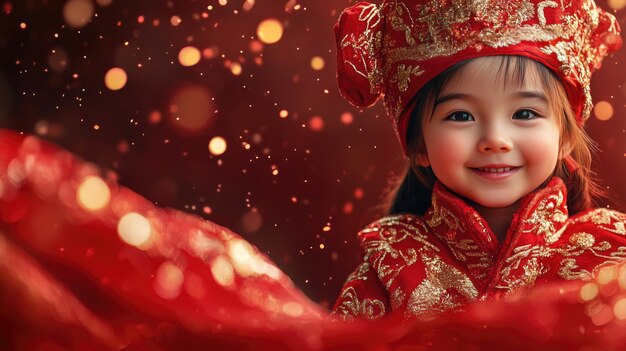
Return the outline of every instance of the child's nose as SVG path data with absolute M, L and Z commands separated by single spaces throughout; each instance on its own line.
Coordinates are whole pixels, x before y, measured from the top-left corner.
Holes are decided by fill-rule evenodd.
M 506 152 L 510 151 L 513 147 L 511 139 L 507 135 L 503 129 L 494 126 L 485 131 L 485 132 L 479 141 L 478 146 L 479 151 L 485 153 L 502 152 Z

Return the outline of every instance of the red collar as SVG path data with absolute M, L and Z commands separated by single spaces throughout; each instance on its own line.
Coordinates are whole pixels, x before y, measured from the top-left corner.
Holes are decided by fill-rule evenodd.
M 536 190 L 523 197 L 519 207 L 515 213 L 504 242 L 500 245 L 496 237 L 489 228 L 485 219 L 473 208 L 457 195 L 453 193 L 437 180 L 433 189 L 431 206 L 423 218 L 433 231 L 451 250 L 456 259 L 466 264 L 469 270 L 477 280 L 487 277 L 492 269 L 498 269 L 502 262 L 516 253 L 511 250 L 522 245 L 549 245 L 557 240 L 568 217 L 567 202 L 567 191 L 565 185 L 559 177 L 552 177 L 546 186 Z

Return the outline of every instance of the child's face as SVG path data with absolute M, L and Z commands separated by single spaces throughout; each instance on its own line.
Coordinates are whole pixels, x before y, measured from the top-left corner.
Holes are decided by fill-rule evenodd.
M 539 76 L 531 66 L 527 68 L 524 86 L 518 89 L 513 83 L 507 84 L 507 91 L 503 91 L 502 82 L 498 80 L 496 72 L 500 62 L 492 57 L 481 57 L 470 62 L 457 73 L 442 90 L 431 120 L 427 114 L 423 119 L 423 129 L 427 155 L 419 158 L 423 166 L 430 164 L 437 179 L 460 196 L 486 207 L 504 207 L 512 204 L 541 185 L 554 171 L 559 154 L 559 127 L 548 102 L 537 97 L 515 96 L 521 92 L 531 92 L 546 96 Z M 468 97 L 445 99 L 452 94 L 464 94 Z M 499 168 L 497 173 L 492 173 L 493 169 L 485 170 L 480 167 Z M 512 167 L 509 171 L 502 171 L 506 167 Z

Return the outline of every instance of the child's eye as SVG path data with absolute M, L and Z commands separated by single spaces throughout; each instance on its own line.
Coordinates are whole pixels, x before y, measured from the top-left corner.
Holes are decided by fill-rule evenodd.
M 447 117 L 446 116 L 446 120 L 457 121 L 473 121 L 474 119 L 471 115 L 466 112 L 462 111 L 458 111 L 453 113 Z
M 522 109 L 524 110 L 520 110 L 515 113 L 513 119 L 527 120 L 531 120 L 536 118 L 540 116 L 539 115 L 533 111 L 526 109 Z

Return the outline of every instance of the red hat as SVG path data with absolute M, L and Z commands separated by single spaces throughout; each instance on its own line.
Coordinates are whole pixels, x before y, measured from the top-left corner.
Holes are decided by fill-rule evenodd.
M 374 104 L 383 95 L 385 107 L 406 155 L 406 134 L 412 107 L 410 103 L 419 90 L 437 75 L 458 62 L 482 56 L 503 55 L 525 56 L 541 63 L 556 73 L 564 84 L 573 110 L 581 125 L 589 117 L 593 106 L 590 93 L 591 73 L 600 67 L 602 59 L 610 52 L 618 50 L 622 46 L 621 30 L 614 16 L 597 7 L 593 0 L 430 0 L 386 0 L 380 5 L 362 2 L 345 9 L 334 28 L 338 51 L 337 79 L 341 94 L 356 107 L 366 107 Z

